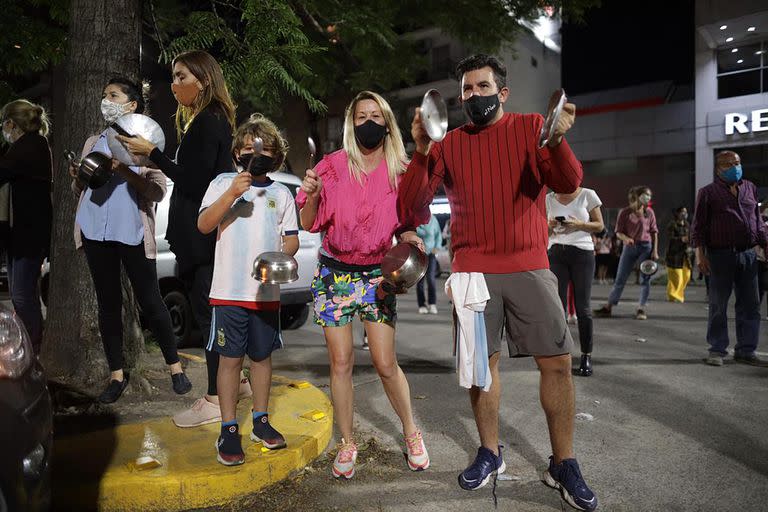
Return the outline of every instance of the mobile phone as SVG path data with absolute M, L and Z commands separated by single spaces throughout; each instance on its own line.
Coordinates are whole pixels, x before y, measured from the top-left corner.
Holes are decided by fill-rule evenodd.
M 567 219 L 563 216 L 557 216 L 556 215 L 555 220 L 561 223 L 564 223 L 566 220 Z

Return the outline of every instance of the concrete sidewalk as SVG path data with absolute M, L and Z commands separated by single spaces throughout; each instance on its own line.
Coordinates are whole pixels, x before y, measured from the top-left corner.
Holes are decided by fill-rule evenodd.
M 286 477 L 294 471 L 303 468 L 324 451 L 330 441 L 332 430 L 332 407 L 326 394 L 305 381 L 295 381 L 275 376 L 270 399 L 270 420 L 286 436 L 288 448 L 271 451 L 248 439 L 251 424 L 249 400 L 241 401 L 238 410 L 246 459 L 245 464 L 227 468 L 216 461 L 214 444 L 220 429 L 219 422 L 188 430 L 176 428 L 169 416 L 55 439 L 54 454 L 57 467 L 67 469 L 56 473 L 54 481 L 55 510 L 152 511 L 173 511 L 222 505 L 253 493 Z

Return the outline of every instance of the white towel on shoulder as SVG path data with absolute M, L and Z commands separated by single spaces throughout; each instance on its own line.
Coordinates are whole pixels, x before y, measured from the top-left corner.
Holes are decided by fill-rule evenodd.
M 487 337 L 483 313 L 490 296 L 482 273 L 476 273 L 456 272 L 451 274 L 445 284 L 445 292 L 451 298 L 458 321 L 455 329 L 456 363 L 460 386 L 466 388 L 477 386 L 488 392 L 492 383 L 492 379 L 488 362 Z

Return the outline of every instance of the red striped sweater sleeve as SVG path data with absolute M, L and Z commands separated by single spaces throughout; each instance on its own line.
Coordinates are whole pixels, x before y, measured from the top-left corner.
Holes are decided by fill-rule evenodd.
M 398 233 L 414 229 L 418 226 L 428 222 L 430 215 L 429 207 L 435 193 L 441 184 L 445 174 L 445 166 L 442 154 L 442 146 L 438 143 L 434 143 L 428 155 L 424 155 L 418 152 L 414 153 L 413 157 L 403 178 L 399 185 L 398 192 L 398 215 L 400 222 Z
M 536 150 L 537 164 L 543 179 L 543 183 L 557 193 L 570 193 L 574 191 L 581 185 L 583 178 L 583 172 L 581 164 L 571 149 L 564 136 L 560 143 L 554 147 L 545 146 L 544 148 Z M 544 121 L 543 117 L 538 114 L 534 118 L 534 133 L 539 134 Z

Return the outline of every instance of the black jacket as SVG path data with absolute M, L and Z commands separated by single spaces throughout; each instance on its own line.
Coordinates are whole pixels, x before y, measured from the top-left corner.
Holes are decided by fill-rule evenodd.
M 7 246 L 11 256 L 48 256 L 50 248 L 52 213 L 51 188 L 52 180 L 52 158 L 47 139 L 37 133 L 26 133 L 14 142 L 3 156 L 0 156 L 0 184 L 10 182 L 11 192 L 11 201 L 10 205 L 12 222 L 7 238 L 3 242 Z
M 209 184 L 217 174 L 235 171 L 231 152 L 232 138 L 232 129 L 225 116 L 216 109 L 209 106 L 196 116 L 184 135 L 177 150 L 175 162 L 156 148 L 150 155 L 150 159 L 175 183 L 171 197 L 166 238 L 175 255 L 181 272 L 185 272 L 198 265 L 213 263 L 214 257 L 216 234 L 202 235 L 197 228 L 197 222 L 200 205 Z

